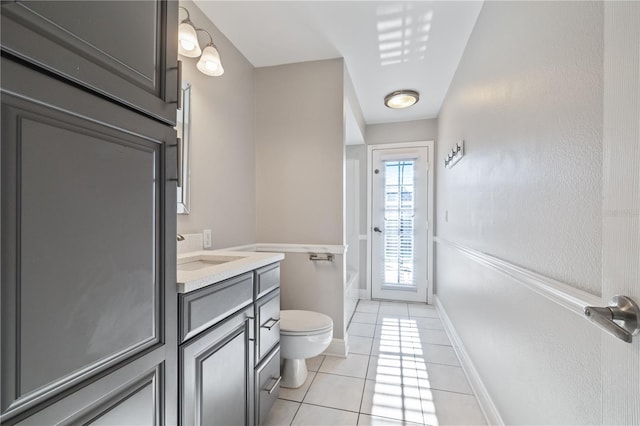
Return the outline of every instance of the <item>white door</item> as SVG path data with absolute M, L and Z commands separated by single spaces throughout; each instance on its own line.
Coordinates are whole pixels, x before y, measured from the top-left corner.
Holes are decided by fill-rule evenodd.
M 389 149 L 388 145 L 383 148 L 373 148 L 371 152 L 371 217 L 370 230 L 372 298 L 420 302 L 426 303 L 429 284 L 430 259 L 429 232 L 430 206 L 429 197 L 429 146 L 394 147 Z
M 640 6 L 639 2 L 604 2 L 604 92 L 603 171 L 603 276 L 602 295 L 605 306 L 613 295 L 626 295 L 640 305 L 640 96 Z M 601 357 L 602 366 L 603 424 L 620 425 L 640 425 L 640 334 L 633 338 L 634 342 L 629 344 L 603 332 L 601 339 L 602 348 Z

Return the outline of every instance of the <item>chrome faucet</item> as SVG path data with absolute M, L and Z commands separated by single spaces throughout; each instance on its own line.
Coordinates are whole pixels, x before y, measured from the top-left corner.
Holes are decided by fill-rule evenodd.
M 182 234 L 177 234 L 177 241 L 181 241 L 185 240 L 184 236 L 180 235 Z

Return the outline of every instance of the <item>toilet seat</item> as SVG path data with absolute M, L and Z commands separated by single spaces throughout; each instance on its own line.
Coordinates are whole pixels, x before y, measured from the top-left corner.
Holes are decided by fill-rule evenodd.
M 333 328 L 333 321 L 329 316 L 316 312 L 300 310 L 282 310 L 280 313 L 280 334 L 293 336 L 298 335 L 312 335 L 325 333 Z

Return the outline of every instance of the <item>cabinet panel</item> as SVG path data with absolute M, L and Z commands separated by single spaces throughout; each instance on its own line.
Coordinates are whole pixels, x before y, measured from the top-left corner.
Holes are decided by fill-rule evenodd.
M 175 122 L 175 102 L 177 98 L 177 2 L 156 0 L 119 2 L 107 1 L 23 1 L 2 3 L 2 31 L 1 44 L 3 49 L 36 65 L 41 66 L 81 84 L 171 123 Z
M 251 338 L 253 322 L 251 318 L 252 308 L 249 307 L 185 344 L 180 347 L 181 375 L 181 421 L 183 425 L 250 425 L 253 421 L 253 346 Z
M 59 424 L 67 425 L 88 424 L 117 426 L 152 425 L 163 425 L 162 406 L 165 401 L 163 394 L 164 386 L 167 375 L 164 362 L 160 361 L 158 356 L 153 354 L 144 357 L 74 392 L 34 414 L 23 419 L 15 419 L 20 426 Z M 15 424 L 11 420 L 6 424 Z
M 3 418 L 29 408 L 116 364 L 163 345 L 165 329 L 161 319 L 168 314 L 175 315 L 175 308 L 166 310 L 163 277 L 172 270 L 166 263 L 163 230 L 167 219 L 162 210 L 165 197 L 164 145 L 174 137 L 174 131 L 168 127 L 8 61 L 2 61 L 2 149 L 1 153 L 2 195 L 2 282 L 1 289 L 2 393 L 1 406 Z M 78 110 L 68 109 L 69 103 L 77 105 Z M 137 133 L 134 129 L 147 129 L 146 134 Z

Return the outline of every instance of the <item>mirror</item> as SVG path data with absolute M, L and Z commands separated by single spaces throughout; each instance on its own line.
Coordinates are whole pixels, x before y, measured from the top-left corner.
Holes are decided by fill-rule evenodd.
M 179 168 L 178 173 L 180 177 L 177 189 L 177 214 L 189 214 L 190 204 L 190 172 L 189 159 L 190 137 L 190 99 L 191 85 L 187 82 L 183 80 L 181 93 L 182 99 L 182 108 L 177 111 L 177 121 L 176 128 L 178 137 L 180 141 L 178 148 L 178 162 Z

